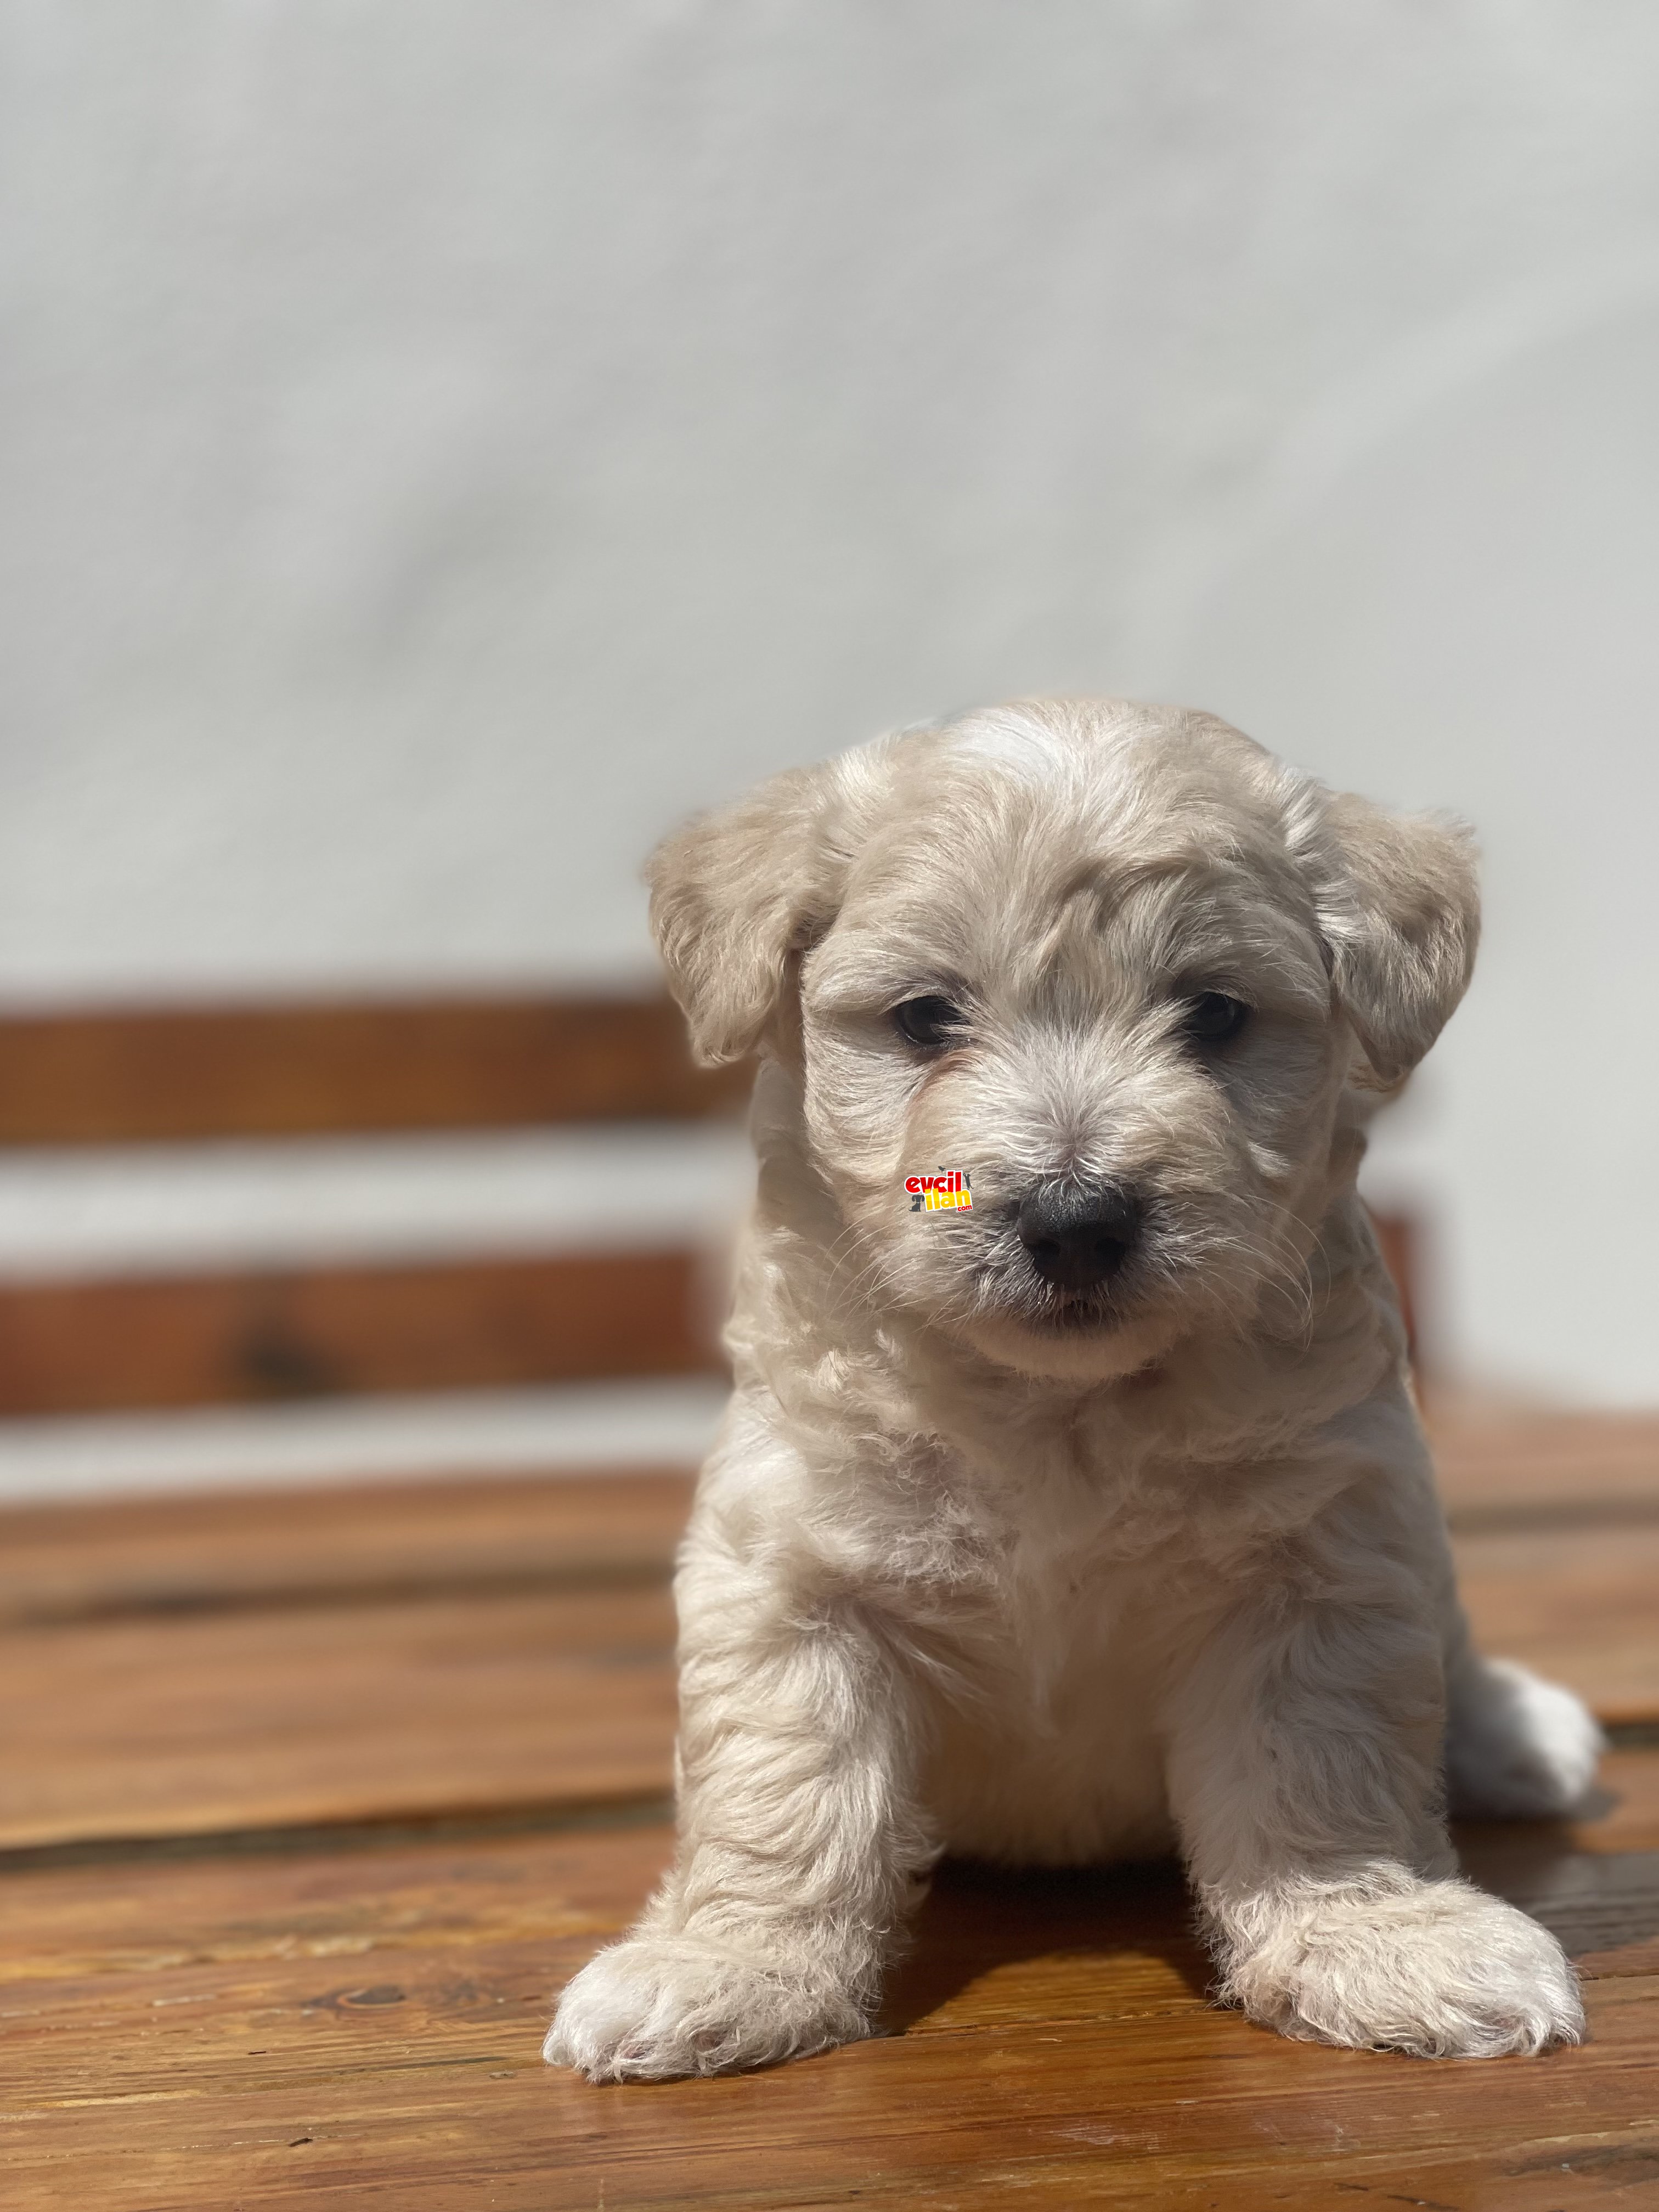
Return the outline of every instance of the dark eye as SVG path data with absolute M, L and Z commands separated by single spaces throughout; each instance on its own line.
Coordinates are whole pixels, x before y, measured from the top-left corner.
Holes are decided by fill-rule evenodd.
M 904 1002 L 894 1009 L 892 1018 L 900 1033 L 908 1042 L 924 1049 L 939 1050 L 957 1041 L 966 1024 L 964 1014 L 951 1002 L 939 996 L 923 996 Z
M 1243 1026 L 1251 1010 L 1244 1002 L 1218 992 L 1204 992 L 1188 1002 L 1182 1024 L 1183 1032 L 1192 1040 L 1204 1045 L 1221 1044 L 1236 1036 Z

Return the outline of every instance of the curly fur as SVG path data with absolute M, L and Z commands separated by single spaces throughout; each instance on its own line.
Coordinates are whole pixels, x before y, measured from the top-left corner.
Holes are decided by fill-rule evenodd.
M 546 2053 L 599 2079 L 697 2074 L 783 2059 L 867 2033 L 908 1910 L 941 1851 L 1059 1863 L 1182 1850 L 1230 1999 L 1287 2034 L 1444 2056 L 1536 2051 L 1583 2031 L 1574 1977 L 1548 1934 L 1455 1877 L 1444 1810 L 1554 1814 L 1589 1784 L 1599 1739 L 1575 1698 L 1468 1648 L 1389 1285 L 1354 1188 L 1367 1112 L 1426 1052 L 1468 983 L 1479 920 L 1468 834 L 1328 793 L 1211 716 L 1106 702 L 1039 702 L 988 710 L 793 772 L 669 840 L 653 861 L 653 920 L 669 975 L 706 1059 L 761 1054 L 753 1119 L 761 1174 L 728 1336 L 737 1386 L 682 1552 L 678 1860 L 641 1922 L 566 1989 Z M 1024 1194 L 1050 1182 L 1133 1188 L 1143 1226 L 1119 1274 L 1090 1298 L 1062 1298 L 1033 1271 L 1015 1220 Z M 1206 1056 L 1182 1025 L 1196 993 L 1224 992 L 1252 1009 L 1237 1041 Z M 897 1003 L 932 994 L 962 1008 L 949 1049 L 918 1053 L 890 1018 Z M 944 1165 L 971 1170 L 972 1212 L 915 1215 L 902 1179 Z

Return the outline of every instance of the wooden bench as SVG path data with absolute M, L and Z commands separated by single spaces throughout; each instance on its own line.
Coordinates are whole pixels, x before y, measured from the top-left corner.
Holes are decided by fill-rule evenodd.
M 1585 1973 L 1594 2041 L 1539 2062 L 1441 2065 L 1288 2044 L 1212 2007 L 1178 1875 L 1162 1867 L 1054 1877 L 945 1869 L 889 2001 L 885 2039 L 748 2079 L 606 2091 L 543 2068 L 538 2045 L 557 1984 L 635 1911 L 668 1851 L 673 1689 L 668 1572 L 690 1480 L 685 1469 L 15 1507 L 0 1517 L 0 2164 L 7 2212 L 386 2205 L 390 2212 L 656 2207 L 1205 2208 L 1230 2212 L 1401 2202 L 1508 2212 L 1659 2203 L 1659 1419 L 1455 1416 L 1441 1419 L 1443 1473 L 1473 1611 L 1486 1640 L 1574 1681 L 1614 1724 L 1604 1802 L 1580 1823 L 1467 1832 L 1470 1869 L 1557 1927 Z M 568 1010 L 516 1009 L 285 1013 L 289 1046 L 244 1016 L 173 1017 L 171 1053 L 137 1019 L 96 1032 L 43 1022 L 0 1033 L 0 1123 L 14 1142 L 180 1140 L 215 1130 L 318 1132 L 392 1061 L 404 1070 L 361 1127 L 498 1126 L 625 1100 L 629 1113 L 721 1111 L 733 1094 L 686 1074 L 661 1012 L 583 1017 L 635 1041 L 605 1078 L 557 1074 Z M 270 1395 L 225 1304 L 174 1370 L 199 1397 Z M 480 1036 L 520 1039 L 493 1085 L 447 1063 Z M 311 1306 L 308 1375 L 362 1380 Z M 538 1377 L 572 1371 L 555 1310 L 525 1362 Z M 462 1317 L 475 1280 L 458 1264 L 443 1291 Z M 104 1335 L 76 1355 L 95 1377 Z M 358 1070 L 334 1093 L 317 1070 Z
M 170 1407 L 321 1395 L 708 1371 L 717 1364 L 709 1320 L 699 1300 L 699 1255 L 675 1249 L 531 1256 L 483 1252 L 438 1265 L 268 1268 L 196 1274 L 0 1284 L 0 1416 Z M 63 1146 L 469 1130 L 618 1121 L 687 1121 L 735 1110 L 744 1088 L 740 1071 L 711 1074 L 690 1066 L 676 1012 L 665 1000 L 495 1000 L 12 1018 L 0 1023 L 0 1144 Z

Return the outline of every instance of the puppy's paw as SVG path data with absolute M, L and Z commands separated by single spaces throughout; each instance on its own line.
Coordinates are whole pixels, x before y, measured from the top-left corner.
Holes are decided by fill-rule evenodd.
M 1361 1888 L 1286 1899 L 1250 1912 L 1252 1945 L 1234 1953 L 1224 1990 L 1253 2018 L 1291 2037 L 1352 2046 L 1392 2048 L 1425 2057 L 1482 2057 L 1539 2052 L 1554 2044 L 1578 2042 L 1585 2028 L 1577 1978 L 1553 1936 L 1515 1908 L 1457 1880 L 1422 1881 L 1403 1875 Z
M 565 1989 L 544 2045 L 544 2059 L 578 2069 L 594 2081 L 669 2079 L 759 2066 L 866 2036 L 870 2026 L 862 2007 L 843 1990 L 807 1985 L 781 1962 L 776 1967 L 679 1937 L 648 1934 L 630 1938 L 601 1952 Z
M 1461 1671 L 1451 1686 L 1446 1753 L 1448 1794 L 1454 1815 L 1477 1818 L 1550 1818 L 1570 1812 L 1589 1790 L 1604 1742 L 1597 1724 L 1577 1697 L 1512 1662 L 1477 1657 Z

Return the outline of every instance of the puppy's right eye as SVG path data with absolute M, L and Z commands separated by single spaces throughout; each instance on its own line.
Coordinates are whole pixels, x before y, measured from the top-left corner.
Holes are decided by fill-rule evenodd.
M 1243 1028 L 1251 1010 L 1246 1003 L 1217 991 L 1202 992 L 1188 1002 L 1182 1025 L 1186 1036 L 1200 1045 L 1218 1045 L 1228 1042 Z
M 901 1035 L 910 1043 L 924 1050 L 940 1050 L 957 1042 L 966 1027 L 966 1019 L 961 1010 L 944 997 L 930 995 L 903 1002 L 893 1011 L 892 1018 Z

